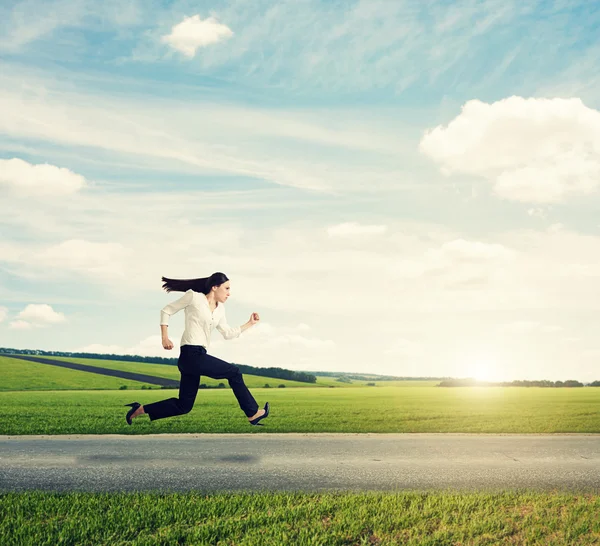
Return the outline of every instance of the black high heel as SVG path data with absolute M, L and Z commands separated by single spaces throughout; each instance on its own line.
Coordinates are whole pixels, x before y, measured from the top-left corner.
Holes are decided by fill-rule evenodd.
M 253 420 L 249 421 L 250 424 L 256 426 L 258 425 L 263 426 L 263 424 L 258 422 L 261 420 L 269 416 L 269 403 L 267 402 L 264 407 L 265 411 L 266 412 L 262 415 Z
M 126 416 L 126 421 L 128 425 L 132 425 L 132 421 L 131 416 L 141 405 L 140 403 L 136 402 L 128 404 L 125 404 L 125 406 L 130 406 L 132 409 L 128 411 L 127 415 Z

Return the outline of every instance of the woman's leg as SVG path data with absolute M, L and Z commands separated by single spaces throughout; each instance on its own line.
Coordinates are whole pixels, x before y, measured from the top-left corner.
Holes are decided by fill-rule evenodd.
M 200 373 L 214 379 L 227 379 L 234 393 L 243 412 L 249 417 L 254 416 L 258 410 L 258 404 L 248 389 L 244 382 L 243 377 L 238 367 L 205 353 L 200 360 Z
M 179 390 L 179 398 L 171 398 L 148 404 L 143 404 L 143 411 L 148 414 L 151 421 L 177 415 L 185 414 L 190 412 L 194 405 L 200 382 L 200 376 L 193 374 L 182 374 L 181 375 Z
M 181 374 L 179 390 L 179 398 L 172 398 L 149 404 L 143 405 L 143 412 L 148 414 L 151 421 L 190 412 L 194 404 L 199 387 L 201 375 L 199 369 L 199 364 L 205 351 L 204 347 L 197 346 L 183 345 L 180 349 L 180 355 L 178 359 L 178 368 Z

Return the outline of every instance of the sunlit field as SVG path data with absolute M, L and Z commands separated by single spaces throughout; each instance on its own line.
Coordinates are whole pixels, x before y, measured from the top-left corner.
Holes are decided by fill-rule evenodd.
M 254 388 L 252 392 L 260 405 L 270 401 L 271 415 L 259 429 L 249 426 L 230 389 L 205 389 L 198 392 L 195 406 L 189 414 L 151 422 L 146 415 L 135 419 L 132 426 L 126 425 L 124 404 L 135 401 L 145 404 L 178 395 L 176 390 L 0 392 L 0 434 L 98 434 L 117 433 L 132 434 L 190 432 L 311 432 L 428 432 L 513 433 L 600 432 L 600 388 L 565 389 L 472 387 L 443 388 L 437 387 L 395 387 L 349 389 L 313 388 L 278 389 Z
M 150 423 L 147 415 L 135 419 L 132 426 L 126 425 L 124 404 L 136 401 L 143 404 L 178 396 L 178 389 L 166 389 L 140 382 L 9 358 L 0 358 L 0 415 L 0 434 L 99 434 L 118 433 L 129 434 L 199 432 L 362 432 L 397 433 L 401 432 L 532 433 L 567 432 L 600 433 L 600 388 L 451 387 L 444 388 L 428 381 L 374 382 L 376 386 L 366 386 L 366 382 L 340 383 L 334 378 L 319 377 L 316 385 L 249 375 L 243 376 L 259 404 L 270 401 L 271 415 L 258 430 L 249 425 L 226 381 L 202 378 L 202 383 L 212 387 L 224 382 L 224 389 L 205 388 L 198 391 L 195 408 L 188 414 Z M 180 377 L 177 368 L 166 365 L 80 359 L 71 359 L 78 362 L 175 379 Z

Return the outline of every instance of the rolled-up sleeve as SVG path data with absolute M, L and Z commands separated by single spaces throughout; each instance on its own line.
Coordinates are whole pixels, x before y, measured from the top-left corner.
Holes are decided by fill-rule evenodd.
M 226 319 L 225 313 L 224 311 L 216 327 L 217 329 L 227 341 L 238 337 L 241 335 L 241 327 L 233 327 L 229 326 Z
M 168 325 L 169 321 L 169 317 L 174 314 L 183 309 L 192 303 L 193 297 L 193 290 L 189 289 L 183 296 L 177 300 L 165 306 L 161 311 L 160 325 Z

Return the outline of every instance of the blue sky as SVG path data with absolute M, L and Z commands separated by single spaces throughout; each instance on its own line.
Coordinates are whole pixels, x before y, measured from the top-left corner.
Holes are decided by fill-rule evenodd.
M 492 379 L 598 379 L 599 346 L 597 341 L 600 262 L 599 184 L 600 180 L 599 9 L 594 2 L 429 1 L 295 2 L 107 2 L 35 1 L 2 2 L 0 19 L 0 345 L 9 347 L 176 356 L 184 313 L 171 318 L 172 352 L 161 349 L 159 309 L 177 296 L 161 291 L 160 277 L 199 277 L 223 270 L 232 281 L 232 296 L 227 305 L 229 323 L 241 324 L 256 310 L 262 323 L 229 343 L 214 332 L 212 353 L 233 362 L 307 370 L 339 370 L 413 376 L 473 376 Z

